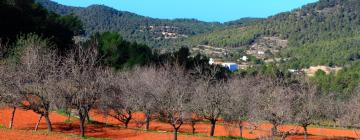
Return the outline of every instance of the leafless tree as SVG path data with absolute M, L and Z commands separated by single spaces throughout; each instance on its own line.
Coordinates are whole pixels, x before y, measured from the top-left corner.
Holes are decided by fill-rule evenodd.
M 150 126 L 150 122 L 154 113 L 157 109 L 157 103 L 156 92 L 157 84 L 156 80 L 157 72 L 157 68 L 153 67 L 141 67 L 143 68 L 139 68 L 135 69 L 132 75 L 133 85 L 137 86 L 136 87 L 138 99 L 135 101 L 137 110 L 142 111 L 145 113 L 145 130 L 149 130 Z
M 340 122 L 338 121 L 340 120 L 345 116 L 347 109 L 347 104 L 340 98 L 339 97 L 337 93 L 330 93 L 328 94 L 323 94 L 320 101 L 321 105 L 319 110 L 320 110 L 321 115 L 325 117 L 326 119 L 334 121 L 333 122 L 333 126 L 335 129 Z
M 343 111 L 344 115 L 343 114 L 340 118 L 336 119 L 340 121 L 343 126 L 348 127 L 359 127 L 360 125 L 360 91 L 360 87 L 359 87 L 355 89 L 352 94 L 353 94 L 349 100 L 345 100 L 346 103 L 347 101 L 346 105 L 344 105 L 342 109 L 345 110 Z
M 136 80 L 132 78 L 132 74 L 128 73 L 124 73 L 126 74 L 117 74 L 113 76 L 111 82 L 112 82 L 111 86 L 112 87 L 107 90 L 106 94 L 103 95 L 101 100 L 102 112 L 106 114 L 104 115 L 110 116 L 116 119 L 125 125 L 125 128 L 127 128 L 129 123 L 133 117 L 132 117 L 134 112 L 136 111 L 136 105 L 139 98 L 138 88 L 138 84 Z
M 254 107 L 252 112 L 253 116 L 261 120 L 265 120 L 270 122 L 273 126 L 271 132 L 271 136 L 273 140 L 275 137 L 278 133 L 278 127 L 291 119 L 291 107 L 294 96 L 291 89 L 286 85 L 283 80 L 265 77 L 257 77 L 259 82 L 256 87 L 256 91 L 253 96 Z
M 221 115 L 222 115 L 227 107 L 228 107 L 230 99 L 228 86 L 226 82 L 224 81 L 216 81 L 209 83 L 205 81 L 199 80 L 196 88 L 195 89 L 195 95 L 194 99 L 196 99 L 197 100 L 193 101 L 197 103 L 193 106 L 197 108 L 197 114 L 200 114 L 205 119 L 210 121 L 211 125 L 210 136 L 214 136 L 215 129 L 216 123 Z
M 78 47 L 75 51 L 70 54 L 64 62 L 63 67 L 63 73 L 62 77 L 61 82 L 57 82 L 62 86 L 57 86 L 60 94 L 62 95 L 58 96 L 62 98 L 61 101 L 64 101 L 65 106 L 77 110 L 80 120 L 80 124 L 81 136 L 85 137 L 85 123 L 86 119 L 89 115 L 89 111 L 93 108 L 99 100 L 99 98 L 103 92 L 107 90 L 108 87 L 107 84 L 109 81 L 109 77 L 111 77 L 113 73 L 111 69 L 104 68 L 99 66 L 98 62 L 98 54 L 96 44 L 93 44 L 86 48 L 82 47 Z
M 192 131 L 193 136 L 196 132 L 196 127 L 195 127 L 197 123 L 203 120 L 202 115 L 201 117 L 198 113 L 197 115 L 198 111 L 198 107 L 197 104 L 196 99 L 192 99 L 190 103 L 188 104 L 186 105 L 188 105 L 187 110 L 188 108 L 187 114 L 184 114 L 186 118 L 186 120 L 189 124 L 190 123 L 192 130 Z M 195 86 L 197 85 L 192 85 Z M 194 89 L 196 88 L 191 88 Z
M 228 91 L 228 84 L 224 80 L 218 79 L 217 75 L 220 70 L 220 67 L 212 67 L 209 69 L 204 69 L 200 67 L 197 67 L 195 72 L 197 77 L 194 78 L 196 82 L 192 85 L 195 86 L 195 91 L 194 98 L 192 106 L 195 113 L 199 115 L 203 118 L 211 122 L 210 136 L 214 136 L 216 124 L 219 118 L 223 113 L 226 108 L 229 104 L 230 98 Z
M 43 39 L 40 37 L 32 35 L 19 39 L 17 44 L 19 48 L 19 52 L 16 62 L 12 62 L 10 67 L 12 68 L 8 73 L 14 79 L 10 81 L 10 89 L 18 91 L 11 94 L 16 94 L 17 98 L 18 98 L 17 107 L 27 110 L 31 110 L 39 114 L 41 117 L 44 116 L 48 127 L 48 131 L 52 131 L 52 127 L 51 122 L 49 116 L 51 109 L 51 103 L 52 97 L 54 93 L 51 88 L 53 83 L 57 80 L 57 72 L 59 64 L 59 59 L 56 54 L 56 52 L 50 49 L 51 45 L 48 41 Z M 15 107 L 13 112 L 15 114 Z
M 229 85 L 230 103 L 229 107 L 225 110 L 224 114 L 224 118 L 226 122 L 230 123 L 236 123 L 240 130 L 240 137 L 243 137 L 243 131 L 244 125 L 243 127 L 243 122 L 249 120 L 249 113 L 251 109 L 251 98 L 253 91 L 252 92 L 253 85 L 252 85 L 254 81 L 251 77 L 239 78 L 235 77 L 229 81 Z
M 9 67 L 4 65 L 0 65 L 0 102 L 1 106 L 10 107 L 13 109 L 11 115 L 9 125 L 10 130 L 13 126 L 14 119 L 16 110 L 19 102 L 21 101 L 19 97 L 20 91 L 20 82 L 19 78 Z M 18 94 L 13 94 L 16 93 Z
M 196 131 L 196 127 L 195 127 L 197 123 L 203 120 L 202 117 L 196 114 L 191 112 L 189 118 L 187 119 L 191 126 L 192 130 L 192 134 L 195 135 Z
M 294 102 L 293 100 L 292 110 L 294 117 L 294 122 L 300 125 L 304 130 L 304 139 L 307 140 L 308 130 L 307 132 L 307 127 L 312 124 L 316 123 L 316 121 L 320 119 L 321 115 L 320 106 L 321 108 L 321 94 L 318 90 L 315 84 L 311 83 L 311 82 L 304 79 L 299 79 L 300 83 L 293 86 L 295 95 L 296 96 Z
M 191 94 L 192 90 L 190 88 L 190 81 L 187 75 L 183 69 L 179 66 L 166 65 L 164 68 L 159 68 L 158 73 L 156 77 L 156 84 L 155 93 L 157 93 L 156 97 L 157 96 L 159 119 L 168 123 L 173 127 L 174 133 L 174 140 L 177 140 L 177 135 L 178 131 L 183 124 L 186 120 L 187 109 L 187 105 L 191 100 Z

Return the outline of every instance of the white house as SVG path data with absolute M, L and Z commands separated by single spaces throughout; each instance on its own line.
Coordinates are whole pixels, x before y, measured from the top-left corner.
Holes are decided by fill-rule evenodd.
M 210 65 L 214 64 L 214 59 L 212 58 L 209 59 L 209 63 Z
M 264 55 L 266 53 L 263 51 L 258 51 L 258 53 L 257 51 L 258 55 Z
M 244 61 L 248 61 L 249 58 L 246 56 L 242 56 L 241 60 Z

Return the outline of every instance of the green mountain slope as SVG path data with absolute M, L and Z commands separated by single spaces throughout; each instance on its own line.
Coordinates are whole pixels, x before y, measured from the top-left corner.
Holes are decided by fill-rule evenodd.
M 248 26 L 244 27 L 233 27 L 218 31 L 212 32 L 207 34 L 203 34 L 191 37 L 178 44 L 185 44 L 189 46 L 200 45 L 210 45 L 218 47 L 238 47 L 251 44 L 255 39 L 261 35 L 261 32 L 259 27 L 255 26 Z
M 208 45 L 218 47 L 242 47 L 249 48 L 256 43 L 264 37 L 278 37 L 281 39 L 288 40 L 288 46 L 274 57 L 290 58 L 286 65 L 290 68 L 301 68 L 308 67 L 312 65 L 334 65 L 343 66 L 356 60 L 360 49 L 357 39 L 360 32 L 360 1 L 356 0 L 321 0 L 318 2 L 306 5 L 301 8 L 288 12 L 281 13 L 265 19 L 247 18 L 223 24 L 217 23 L 209 23 L 188 19 L 166 20 L 150 18 L 137 15 L 132 13 L 120 11 L 107 7 L 99 5 L 95 5 L 85 8 L 64 6 L 48 0 L 38 0 L 43 6 L 57 13 L 64 15 L 72 13 L 78 15 L 85 25 L 85 29 L 88 35 L 95 32 L 114 31 L 120 32 L 126 39 L 158 47 L 177 46 L 187 46 L 191 47 L 199 45 Z
M 337 65 L 342 66 L 353 62 L 349 60 L 360 54 L 360 45 L 358 40 L 358 36 L 360 33 L 360 0 L 321 0 L 318 2 L 306 5 L 301 8 L 288 12 L 278 14 L 263 20 L 259 20 L 251 24 L 234 26 L 228 27 L 227 29 L 191 37 L 178 44 L 184 43 L 190 46 L 202 45 L 206 44 L 218 47 L 241 47 L 253 45 L 254 41 L 262 37 L 279 37 L 288 40 L 288 48 L 283 50 L 277 57 L 291 58 L 291 66 L 295 66 L 298 68 L 307 67 L 311 65 Z
M 224 27 L 225 25 L 218 23 L 212 23 L 204 22 L 193 19 L 178 19 L 172 20 L 158 19 L 147 17 L 141 16 L 133 13 L 121 11 L 108 7 L 101 5 L 94 5 L 84 8 L 80 7 L 76 7 L 66 6 L 53 2 L 49 0 L 37 0 L 38 4 L 39 3 L 47 9 L 61 15 L 67 15 L 72 13 L 76 15 L 83 21 L 85 30 L 87 35 L 90 35 L 96 32 L 100 32 L 111 31 L 120 32 L 124 38 L 129 40 L 147 44 L 147 45 L 152 46 L 158 47 L 165 46 L 170 42 L 177 39 L 204 33 L 210 32 Z
M 359 34 L 360 32 L 360 1 L 356 0 L 320 0 L 318 3 L 310 4 L 302 8 L 289 13 L 284 13 L 270 18 L 265 22 L 260 25 L 266 33 L 265 35 L 279 36 L 289 40 L 289 50 L 286 54 L 287 57 L 291 57 L 296 59 L 291 63 L 300 67 L 307 67 L 311 65 L 334 65 L 343 66 L 347 64 L 352 63 L 351 56 L 360 54 Z

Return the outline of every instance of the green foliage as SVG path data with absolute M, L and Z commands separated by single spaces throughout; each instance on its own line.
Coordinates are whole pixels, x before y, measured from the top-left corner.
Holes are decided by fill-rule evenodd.
M 77 35 L 84 34 L 83 25 L 82 21 L 75 15 L 74 14 L 70 14 L 68 15 L 67 15 L 60 17 L 58 22 L 66 27 L 72 31 L 74 35 Z
M 351 94 L 354 89 L 360 85 L 360 61 L 357 61 L 352 63 L 351 67 L 346 67 L 342 70 L 335 74 L 326 75 L 325 72 L 321 71 L 317 71 L 315 75 L 312 79 L 314 80 L 325 93 L 334 92 L 341 93 L 345 93 L 341 96 L 345 96 Z
M 255 24 L 258 22 L 262 22 L 261 21 L 265 19 L 263 18 L 251 18 L 247 17 L 249 18 L 240 18 L 242 19 L 227 22 L 223 23 L 226 25 L 233 26 L 247 26 Z
M 176 33 L 180 35 L 185 35 L 190 36 L 204 33 L 212 31 L 221 28 L 225 25 L 218 23 L 211 23 L 203 22 L 193 19 L 183 19 L 167 20 L 151 18 L 138 15 L 133 13 L 121 11 L 108 7 L 101 5 L 93 5 L 86 8 L 74 7 L 66 6 L 47 0 L 36 0 L 41 4 L 49 10 L 62 15 L 68 15 L 72 13 L 78 16 L 84 24 L 84 28 L 88 37 L 98 32 L 118 32 L 127 40 L 134 42 L 138 42 L 149 46 L 156 47 L 161 47 L 170 45 L 173 39 L 165 39 L 162 34 L 162 32 L 169 32 Z M 150 26 L 154 27 L 156 28 L 151 28 Z
M 349 59 L 353 54 L 358 55 L 360 50 L 359 46 L 360 20 L 359 11 L 360 13 L 360 2 L 355 0 L 320 0 L 319 2 L 307 5 L 300 9 L 297 9 L 291 12 L 282 13 L 272 17 L 264 21 L 258 25 L 262 29 L 265 36 L 279 36 L 289 40 L 289 48 L 284 56 L 292 58 L 291 65 L 298 68 L 305 67 L 312 65 L 342 65 L 350 63 Z
M 97 34 L 91 38 L 93 39 L 88 42 L 99 41 L 99 50 L 101 58 L 103 64 L 117 68 L 131 68 L 135 66 L 136 65 L 144 65 L 148 64 L 152 61 L 153 57 L 152 50 L 148 47 L 145 45 L 135 43 L 131 43 L 127 41 L 122 39 L 122 38 L 118 33 L 106 32 L 101 34 Z
M 223 30 L 217 31 L 207 34 L 200 35 L 192 37 L 184 41 L 179 43 L 179 44 L 183 45 L 185 44 L 189 46 L 200 45 L 209 45 L 219 47 L 238 47 L 251 44 L 260 34 L 260 31 L 258 27 L 254 26 L 250 26 L 248 27 L 236 27 L 230 28 Z
M 291 12 L 282 13 L 272 17 L 257 25 L 262 29 L 265 36 L 279 36 L 288 39 L 290 47 L 282 52 L 281 56 L 285 58 L 291 58 L 282 64 L 287 68 L 299 69 L 316 65 L 340 66 L 345 68 L 338 73 L 327 75 L 322 72 L 318 71 L 313 79 L 321 88 L 325 92 L 350 93 L 355 87 L 360 85 L 359 76 L 360 37 L 358 34 L 360 33 L 360 17 L 358 13 L 360 12 L 360 2 L 356 0 L 320 0 L 319 2 L 307 5 Z
M 33 0 L 11 0 L 9 1 L 3 1 L 0 4 L 0 16 L 1 20 L 0 25 L 0 38 L 2 38 L 3 42 L 9 42 L 9 44 L 15 42 L 18 36 L 30 33 L 35 33 L 45 38 L 49 38 L 53 42 L 61 49 L 66 49 L 70 47 L 73 43 L 72 39 L 74 35 L 81 33 L 82 28 L 81 24 L 77 18 L 71 15 L 63 17 L 53 13 L 50 13 L 39 5 L 35 4 Z
M 360 36 L 353 36 L 355 37 L 350 37 L 334 39 L 330 40 L 324 40 L 312 43 L 307 43 L 300 47 L 292 47 L 284 52 L 283 56 L 292 58 L 292 60 L 287 64 L 292 65 L 297 67 L 295 68 L 300 68 L 312 66 L 317 65 L 339 66 L 343 66 L 352 62 L 351 58 L 352 59 L 359 59 L 351 57 L 360 54 Z
M 65 109 L 58 109 L 57 111 L 56 109 L 56 113 L 63 116 L 69 116 L 70 114 L 71 113 L 67 110 Z
M 167 64 L 174 65 L 179 65 L 183 67 L 187 70 L 190 70 L 194 76 L 209 75 L 212 71 L 214 68 L 218 69 L 217 74 L 216 72 L 215 77 L 218 79 L 226 79 L 230 76 L 231 72 L 228 69 L 221 66 L 210 65 L 209 63 L 209 59 L 205 56 L 198 54 L 195 56 L 190 56 L 190 52 L 188 48 L 183 47 L 178 50 L 174 52 L 170 53 L 171 52 L 159 55 L 155 54 L 155 59 L 153 60 L 153 64 L 160 66 Z
M 352 67 L 346 68 L 338 73 L 335 78 L 334 80 L 336 84 L 336 88 L 337 88 L 340 90 L 345 90 L 345 92 L 350 92 L 355 88 L 360 85 L 360 61 L 356 61 L 358 62 L 353 62 L 355 63 L 351 66 Z
M 138 65 L 142 66 L 147 65 L 158 65 L 158 66 L 166 64 L 178 64 L 189 70 L 199 67 L 210 70 L 212 66 L 208 64 L 209 59 L 199 54 L 193 57 L 190 56 L 190 52 L 188 48 L 181 48 L 175 52 L 171 52 L 162 54 L 153 53 L 151 49 L 145 45 L 140 44 L 136 43 L 132 43 L 125 40 L 117 33 L 111 32 L 104 32 L 106 33 L 97 34 L 93 36 L 91 40 L 90 40 L 84 44 L 85 46 L 90 45 L 95 42 L 98 42 L 101 63 L 108 66 L 114 67 L 118 69 L 127 68 L 131 68 Z M 225 77 L 229 72 L 224 68 L 223 68 L 217 77 L 221 78 Z
M 202 45 L 210 45 L 220 47 L 232 47 L 249 46 L 257 37 L 264 36 L 277 36 L 288 40 L 289 48 L 284 50 L 284 52 L 280 55 L 284 58 L 292 58 L 286 64 L 291 68 L 301 68 L 308 67 L 312 65 L 317 65 L 342 66 L 351 63 L 350 59 L 354 58 L 353 56 L 360 56 L 360 45 L 359 41 L 360 25 L 360 17 L 358 13 L 360 13 L 360 2 L 355 0 L 320 0 L 319 2 L 307 5 L 299 9 L 296 9 L 290 12 L 281 13 L 269 18 L 262 20 L 255 20 L 249 24 L 229 27 L 225 30 L 221 30 L 210 33 L 192 37 L 182 42 L 178 43 L 180 46 L 185 44 L 189 46 Z M 360 57 L 354 57 L 358 60 Z

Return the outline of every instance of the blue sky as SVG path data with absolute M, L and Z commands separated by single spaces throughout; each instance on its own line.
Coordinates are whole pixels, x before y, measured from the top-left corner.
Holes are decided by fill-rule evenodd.
M 205 21 L 215 21 L 224 22 L 239 19 L 245 17 L 267 17 L 275 14 L 281 12 L 289 11 L 293 9 L 298 8 L 305 4 L 315 2 L 319 0 L 52 0 L 59 3 L 72 6 L 79 6 L 84 7 L 88 6 L 92 4 L 103 4 L 114 8 L 119 10 L 132 12 L 140 15 L 152 17 L 157 18 L 167 19 L 182 18 L 194 18 Z

